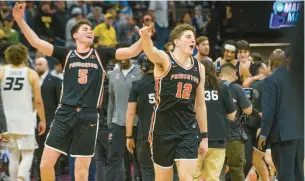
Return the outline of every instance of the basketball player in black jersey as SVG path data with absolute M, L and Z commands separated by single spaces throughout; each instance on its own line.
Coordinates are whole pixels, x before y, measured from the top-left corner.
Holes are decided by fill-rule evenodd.
M 246 68 L 243 66 L 241 66 L 241 62 L 236 59 L 236 54 L 238 50 L 236 44 L 236 42 L 232 40 L 227 40 L 223 45 L 223 56 L 222 58 L 218 58 L 214 63 L 215 63 L 216 73 L 218 77 L 219 75 L 221 66 L 226 63 L 230 63 L 236 67 L 237 73 L 236 71 L 237 78 L 238 79 L 234 82 L 240 85 L 242 85 L 242 83 L 245 79 L 249 77 L 248 68 Z
M 175 47 L 172 53 L 167 53 L 154 47 L 151 38 L 151 27 L 144 27 L 139 32 L 142 42 L 142 48 L 147 56 L 154 64 L 154 71 L 156 98 L 155 109 L 152 118 L 151 129 L 149 137 L 154 165 L 156 181 L 168 181 L 173 179 L 173 163 L 175 160 L 178 170 L 179 180 L 188 181 L 193 180 L 193 174 L 195 173 L 198 154 L 198 141 L 196 127 L 196 119 L 197 119 L 201 134 L 199 149 L 200 154 L 206 153 L 208 148 L 207 135 L 207 119 L 204 93 L 205 71 L 204 66 L 200 64 L 197 60 L 192 57 L 194 47 L 196 45 L 194 33 L 194 29 L 191 25 L 183 24 L 174 28 L 169 36 L 173 42 Z
M 25 3 L 20 4 L 16 3 L 13 12 L 13 16 L 22 31 L 24 35 L 31 45 L 47 56 L 51 56 L 58 59 L 62 64 L 64 72 L 64 77 L 62 90 L 61 105 L 57 110 L 51 129 L 47 137 L 46 144 L 43 154 L 40 167 L 42 180 L 47 181 L 54 181 L 54 166 L 61 153 L 67 155 L 70 150 L 71 156 L 76 157 L 75 166 L 75 181 L 83 181 L 88 179 L 88 169 L 93 156 L 98 128 L 98 113 L 97 108 L 101 106 L 103 94 L 103 84 L 106 76 L 105 67 L 110 60 L 115 58 L 119 60 L 131 58 L 139 54 L 141 50 L 141 42 L 139 41 L 130 47 L 118 49 L 107 48 L 91 49 L 94 37 L 90 21 L 84 20 L 80 20 L 72 27 L 71 34 L 76 43 L 76 50 L 70 50 L 64 47 L 57 47 L 39 38 L 32 29 L 28 26 L 24 20 Z
M 206 78 L 205 85 L 205 96 L 207 111 L 208 123 L 209 137 L 208 135 L 209 143 L 209 148 L 207 153 L 204 158 L 199 154 L 197 165 L 196 174 L 194 178 L 195 181 L 202 180 L 203 177 L 207 181 L 214 181 L 219 180 L 219 178 L 225 159 L 226 144 L 229 136 L 229 121 L 234 120 L 236 112 L 234 106 L 233 99 L 228 87 L 218 81 L 215 70 L 214 64 L 210 60 L 206 59 L 201 62 L 205 68 L 205 73 Z

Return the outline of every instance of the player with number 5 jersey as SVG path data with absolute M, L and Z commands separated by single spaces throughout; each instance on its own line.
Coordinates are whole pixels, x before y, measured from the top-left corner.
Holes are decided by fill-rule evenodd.
M 80 20 L 75 23 L 71 29 L 71 36 L 76 44 L 76 48 L 73 50 L 63 47 L 54 46 L 48 42 L 41 39 L 35 33 L 27 24 L 24 20 L 24 15 L 26 3 L 16 3 L 13 12 L 13 16 L 28 42 L 34 47 L 47 56 L 51 56 L 59 60 L 63 66 L 64 74 L 62 90 L 61 105 L 57 110 L 49 133 L 47 137 L 42 158 L 40 165 L 41 171 L 41 179 L 45 181 L 51 181 L 55 180 L 54 166 L 61 153 L 66 155 L 70 152 L 71 156 L 76 157 L 75 166 L 75 180 L 88 180 L 88 170 L 91 159 L 94 153 L 98 128 L 98 112 L 97 108 L 101 106 L 103 94 L 103 85 L 105 78 L 105 68 L 108 62 L 113 59 L 122 60 L 131 58 L 136 56 L 142 51 L 140 41 L 127 48 L 121 48 L 116 50 L 111 48 L 103 48 L 93 49 L 92 46 L 94 38 L 91 21 L 85 20 Z

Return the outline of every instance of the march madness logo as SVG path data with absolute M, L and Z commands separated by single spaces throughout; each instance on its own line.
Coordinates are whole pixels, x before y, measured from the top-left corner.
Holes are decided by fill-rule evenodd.
M 278 29 L 284 27 L 290 27 L 295 26 L 297 21 L 298 21 L 300 13 L 300 10 L 303 5 L 303 1 L 281 1 L 277 0 L 279 1 L 275 1 L 273 5 L 273 12 L 271 13 L 269 27 L 272 29 Z

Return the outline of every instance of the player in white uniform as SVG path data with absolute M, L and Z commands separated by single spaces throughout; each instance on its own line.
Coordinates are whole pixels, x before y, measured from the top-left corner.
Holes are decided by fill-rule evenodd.
M 44 134 L 46 125 L 43 101 L 41 95 L 39 76 L 35 71 L 30 69 L 25 65 L 28 55 L 28 51 L 26 47 L 21 44 L 10 46 L 5 52 L 5 56 L 9 64 L 3 68 L 0 74 L 1 84 L 1 92 L 3 100 L 4 111 L 7 123 L 7 131 L 6 135 L 10 138 L 7 146 L 10 153 L 9 173 L 12 181 L 23 181 L 29 178 L 29 172 L 31 167 L 35 149 L 38 147 L 35 139 L 35 125 L 33 113 L 33 106 L 32 99 L 34 96 L 34 106 L 37 111 L 41 121 L 38 126 L 39 135 Z M 22 158 L 20 162 L 20 157 Z

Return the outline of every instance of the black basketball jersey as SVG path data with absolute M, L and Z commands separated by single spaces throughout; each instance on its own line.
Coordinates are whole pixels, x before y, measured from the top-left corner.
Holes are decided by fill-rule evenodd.
M 154 78 L 152 73 L 149 73 L 144 75 L 141 79 L 133 83 L 133 86 L 130 92 L 129 98 L 129 102 L 137 102 L 137 109 L 136 113 L 139 119 L 138 132 L 138 138 L 136 138 L 140 141 L 148 142 L 148 135 L 150 127 L 150 123 L 153 110 L 155 102 Z
M 184 67 L 174 60 L 172 54 L 168 54 L 170 58 L 170 67 L 168 71 L 164 76 L 160 77 L 155 77 L 155 81 L 156 101 L 155 107 L 154 114 L 152 118 L 152 128 L 155 132 L 164 133 L 176 133 L 189 128 L 193 124 L 195 120 L 196 114 L 194 108 L 196 94 L 196 90 L 200 81 L 200 67 L 198 62 L 195 58 L 191 57 L 192 62 L 192 66 L 188 68 Z
M 106 72 L 101 62 L 99 55 L 95 49 L 91 49 L 87 55 L 83 56 L 77 53 L 76 50 L 70 50 L 66 58 L 66 61 L 63 69 L 64 77 L 62 91 L 61 103 L 67 105 L 74 106 L 91 108 L 95 108 L 100 107 L 102 102 L 103 96 L 103 86 L 106 74 Z
M 235 65 L 237 72 L 236 71 L 237 80 L 233 83 L 236 83 L 240 85 L 242 85 L 241 79 L 240 68 L 240 63 L 238 60 L 237 63 Z M 221 67 L 221 60 L 220 60 L 216 62 L 216 72 L 217 76 L 219 76 Z
M 235 111 L 235 109 L 232 96 L 227 86 L 220 84 L 219 86 L 219 90 L 218 90 L 211 88 L 206 87 L 205 90 L 205 98 L 207 113 L 208 126 L 209 134 L 209 141 L 218 140 L 225 140 L 228 138 L 229 132 L 229 122 L 226 118 L 226 115 Z

